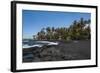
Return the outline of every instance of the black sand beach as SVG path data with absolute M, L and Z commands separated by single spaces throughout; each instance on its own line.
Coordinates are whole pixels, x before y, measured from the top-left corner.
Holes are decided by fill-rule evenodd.
M 68 42 L 64 41 L 56 41 L 59 42 L 59 45 L 45 45 L 42 47 L 36 47 L 26 48 L 24 49 L 23 47 L 23 61 L 24 63 L 31 62 L 37 62 L 52 61 L 57 61 L 72 60 L 84 60 L 91 59 L 91 41 L 89 40 L 77 40 L 77 41 L 76 40 L 72 41 L 66 41 Z

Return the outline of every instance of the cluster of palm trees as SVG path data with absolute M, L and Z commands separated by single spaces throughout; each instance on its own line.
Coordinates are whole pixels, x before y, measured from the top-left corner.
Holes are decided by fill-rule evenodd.
M 86 39 L 90 39 L 91 38 L 90 29 L 90 23 L 91 23 L 90 19 L 86 20 L 85 20 L 82 18 L 81 17 L 79 21 L 76 21 L 76 20 L 72 23 L 73 24 L 68 27 L 55 28 L 53 27 L 42 28 L 40 32 L 37 33 L 37 35 L 33 35 L 33 39 L 36 40 L 77 40 Z

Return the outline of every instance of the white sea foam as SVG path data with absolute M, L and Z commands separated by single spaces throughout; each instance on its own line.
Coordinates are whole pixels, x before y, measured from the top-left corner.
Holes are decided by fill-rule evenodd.
M 27 48 L 36 47 L 42 47 L 44 45 L 37 44 L 35 45 L 30 45 L 32 46 L 27 45 L 23 45 L 23 48 Z
M 51 42 L 47 45 L 58 45 L 60 43 L 56 42 Z
M 54 42 L 44 41 L 37 41 L 37 43 L 38 44 L 31 45 L 26 44 L 22 46 L 24 47 L 22 48 L 26 48 L 37 47 L 42 47 L 44 43 L 45 46 L 45 44 L 50 45 L 58 45 L 59 43 L 58 42 Z M 40 44 L 39 45 L 38 43 L 42 43 Z
M 46 44 L 51 45 L 58 45 L 59 43 L 58 42 L 54 42 L 44 41 L 37 41 L 37 42 Z
M 46 44 L 47 43 L 51 43 L 48 41 L 37 41 L 38 43 L 42 43 Z

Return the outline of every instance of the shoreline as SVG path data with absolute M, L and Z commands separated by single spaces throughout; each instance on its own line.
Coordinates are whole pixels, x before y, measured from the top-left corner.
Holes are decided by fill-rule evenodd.
M 91 57 L 90 50 L 91 50 L 90 46 L 91 46 L 90 42 L 92 41 L 88 40 L 80 40 L 82 41 L 78 40 L 80 41 L 71 41 L 67 42 L 61 41 L 63 42 L 59 41 L 58 40 L 59 44 L 60 45 L 45 45 L 42 47 L 33 47 L 25 49 L 23 49 L 23 61 L 24 63 L 31 62 L 37 62 L 52 61 L 57 61 L 72 60 L 82 60 L 86 59 L 84 60 L 92 58 Z

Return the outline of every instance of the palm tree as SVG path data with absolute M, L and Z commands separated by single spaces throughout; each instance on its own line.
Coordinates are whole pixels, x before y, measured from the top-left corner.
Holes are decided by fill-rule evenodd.
M 81 17 L 79 21 L 74 20 L 73 24 L 72 25 L 71 24 L 69 28 L 65 27 L 55 28 L 53 27 L 49 28 L 51 27 L 43 28 L 42 28 L 40 32 L 37 33 L 37 36 L 39 40 L 44 40 L 45 39 L 50 40 L 54 39 L 59 40 L 57 39 L 66 40 L 75 40 L 88 39 L 86 38 L 90 39 L 90 23 L 91 23 L 90 19 L 86 20 L 85 20 L 82 18 Z M 85 29 L 83 29 L 84 27 L 88 22 L 89 26 Z
M 50 40 L 51 37 L 50 32 L 51 32 L 51 28 L 49 27 L 46 28 L 46 34 L 47 32 L 46 36 L 47 40 Z

